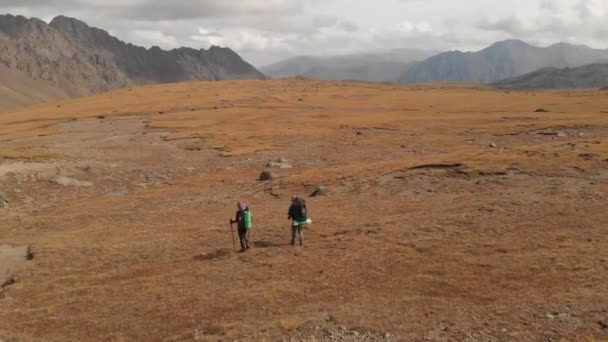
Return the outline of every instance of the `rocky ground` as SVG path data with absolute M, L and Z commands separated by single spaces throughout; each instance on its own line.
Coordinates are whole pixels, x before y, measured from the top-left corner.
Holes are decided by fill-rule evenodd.
M 0 114 L 0 194 L 0 341 L 156 340 L 245 341 L 548 341 L 597 340 L 608 339 L 608 215 L 608 95 L 604 92 L 552 93 L 507 92 L 461 86 L 401 87 L 377 84 L 284 80 L 177 84 L 122 90 L 94 97 L 32 107 L 17 112 Z M 322 186 L 322 195 L 307 198 L 314 223 L 305 231 L 305 247 L 289 246 L 290 231 L 286 213 L 291 195 L 310 195 Z M 234 253 L 228 220 L 234 213 L 237 199 L 247 202 L 254 212 L 253 249 L 244 254 Z M 259 175 L 268 169 L 271 176 L 260 182 Z

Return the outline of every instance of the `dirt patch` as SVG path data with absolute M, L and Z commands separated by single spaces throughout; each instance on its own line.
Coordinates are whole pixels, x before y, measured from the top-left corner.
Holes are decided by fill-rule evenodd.
M 445 164 L 439 163 L 437 164 L 428 164 L 420 165 L 408 168 L 407 170 L 412 170 L 431 169 L 453 169 L 462 167 L 463 165 L 459 163 L 449 164 Z
M 230 254 L 230 250 L 220 249 L 210 253 L 202 253 L 193 257 L 194 260 L 199 261 L 209 261 L 221 258 L 226 256 Z
M 55 163 L 47 163 L 29 162 L 19 161 L 6 163 L 2 163 L 0 159 L 0 177 L 4 176 L 10 173 L 20 174 L 46 173 L 50 174 L 54 173 L 59 164 Z

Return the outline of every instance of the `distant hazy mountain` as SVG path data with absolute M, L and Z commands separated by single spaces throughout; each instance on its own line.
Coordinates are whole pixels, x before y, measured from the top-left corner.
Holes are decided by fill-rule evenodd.
M 519 89 L 594 89 L 608 87 L 608 64 L 593 64 L 580 67 L 559 69 L 557 68 L 545 68 L 520 76 L 500 81 L 494 84 L 500 88 Z
M 274 78 L 280 78 L 294 76 L 303 76 L 315 79 L 326 80 L 358 80 L 380 82 L 397 82 L 402 74 L 415 62 L 428 58 L 433 53 L 425 51 L 412 49 L 401 49 L 383 53 L 367 54 L 356 54 L 336 56 L 325 56 L 321 57 L 301 56 L 288 59 L 266 67 L 261 68 L 262 73 Z
M 197 80 L 258 79 L 264 78 L 263 74 L 244 61 L 234 52 L 228 48 L 213 47 L 208 50 L 198 50 L 186 48 L 164 51 L 157 47 L 147 49 L 124 43 L 102 30 L 90 27 L 82 21 L 61 16 L 56 18 L 49 24 L 34 18 L 30 19 L 20 16 L 0 15 L 0 72 L 0 111 L 19 105 L 53 99 L 94 94 L 117 88 L 137 85 Z
M 409 68 L 400 78 L 400 82 L 407 84 L 429 82 L 456 82 L 479 83 L 492 83 L 500 80 L 517 76 L 546 67 L 564 68 L 608 61 L 608 50 L 599 50 L 580 45 L 574 45 L 562 43 L 543 48 L 533 46 L 518 40 L 509 40 L 496 43 L 489 47 L 478 52 L 464 52 L 456 51 L 443 53 L 430 58 Z

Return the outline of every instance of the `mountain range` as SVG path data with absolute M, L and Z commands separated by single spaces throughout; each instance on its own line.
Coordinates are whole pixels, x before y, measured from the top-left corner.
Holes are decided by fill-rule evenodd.
M 467 52 L 453 51 L 440 54 L 429 58 L 411 67 L 401 76 L 400 83 L 409 84 L 431 82 L 491 83 L 518 76 L 546 67 L 562 68 L 571 67 L 577 67 L 594 63 L 608 62 L 608 50 L 600 50 L 581 45 L 574 45 L 563 43 L 556 44 L 548 47 L 536 47 L 519 40 L 506 40 L 492 45 L 478 52 Z
M 545 68 L 520 76 L 500 81 L 494 84 L 497 88 L 514 89 L 546 89 L 550 90 L 567 89 L 595 89 L 608 87 L 608 64 L 592 64 L 574 68 Z
M 79 20 L 62 16 L 56 17 L 49 23 L 33 18 L 29 19 L 22 16 L 0 15 L 0 93 L 0 109 L 7 109 L 17 106 L 46 100 L 95 94 L 118 88 L 149 84 L 204 80 L 261 79 L 266 77 L 229 48 L 214 47 L 199 50 L 188 48 L 183 48 L 166 51 L 156 47 L 148 49 L 123 42 L 103 30 L 91 27 Z
M 457 82 L 495 84 L 499 87 L 516 88 L 539 88 L 552 89 L 605 87 L 608 61 L 608 50 L 594 49 L 586 46 L 561 43 L 545 47 L 537 47 L 518 40 L 504 40 L 477 52 L 453 51 L 442 53 L 412 49 L 402 49 L 383 52 L 373 50 L 368 53 L 321 57 L 305 56 L 296 57 L 262 68 L 263 74 L 229 48 L 215 47 L 200 50 L 184 47 L 167 51 L 155 46 L 148 49 L 124 42 L 101 29 L 91 27 L 77 19 L 59 16 L 49 23 L 33 18 L 29 19 L 22 16 L 0 15 L 0 111 L 38 102 L 96 94 L 114 89 L 141 85 L 190 81 L 205 81 L 247 79 L 281 78 L 298 75 L 321 80 L 355 80 L 402 83 Z
M 417 61 L 422 61 L 435 53 L 427 51 L 414 49 L 398 49 L 385 52 L 381 52 L 361 54 L 353 54 L 334 56 L 298 56 L 259 69 L 264 73 L 272 78 L 281 78 L 293 76 L 302 76 L 315 79 L 326 80 L 356 80 L 378 82 L 397 82 L 402 74 Z

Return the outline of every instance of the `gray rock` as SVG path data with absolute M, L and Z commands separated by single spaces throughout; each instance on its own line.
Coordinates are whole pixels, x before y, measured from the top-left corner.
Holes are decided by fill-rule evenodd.
M 323 196 L 327 194 L 327 190 L 326 190 L 325 186 L 319 186 L 310 194 L 310 198 L 311 197 Z
M 493 148 L 497 148 L 499 146 L 495 143 L 491 143 L 490 145 L 489 143 L 489 147 Z
M 66 187 L 92 187 L 93 183 L 85 181 L 82 181 L 64 176 L 59 175 L 51 178 L 48 182 Z
M 104 196 L 107 197 L 121 197 L 125 196 L 130 192 L 126 189 L 117 189 L 105 194 Z
M 292 167 L 291 165 L 282 163 L 274 162 L 268 162 L 265 167 L 272 168 L 287 169 Z
M 166 182 L 169 178 L 170 177 L 166 174 L 158 173 L 149 173 L 144 176 L 145 182 L 148 183 L 161 183 Z
M 270 181 L 275 179 L 276 178 L 274 174 L 271 170 L 265 170 L 260 174 L 259 179 L 261 181 Z
M 0 208 L 8 208 L 9 202 L 6 196 L 1 193 L 0 194 Z
M 101 174 L 100 173 L 98 169 L 90 165 L 86 165 L 88 166 L 83 167 L 83 171 L 91 175 L 97 176 Z
M 285 158 L 280 157 L 267 163 L 265 167 L 272 168 L 286 169 L 292 167 L 289 163 Z

